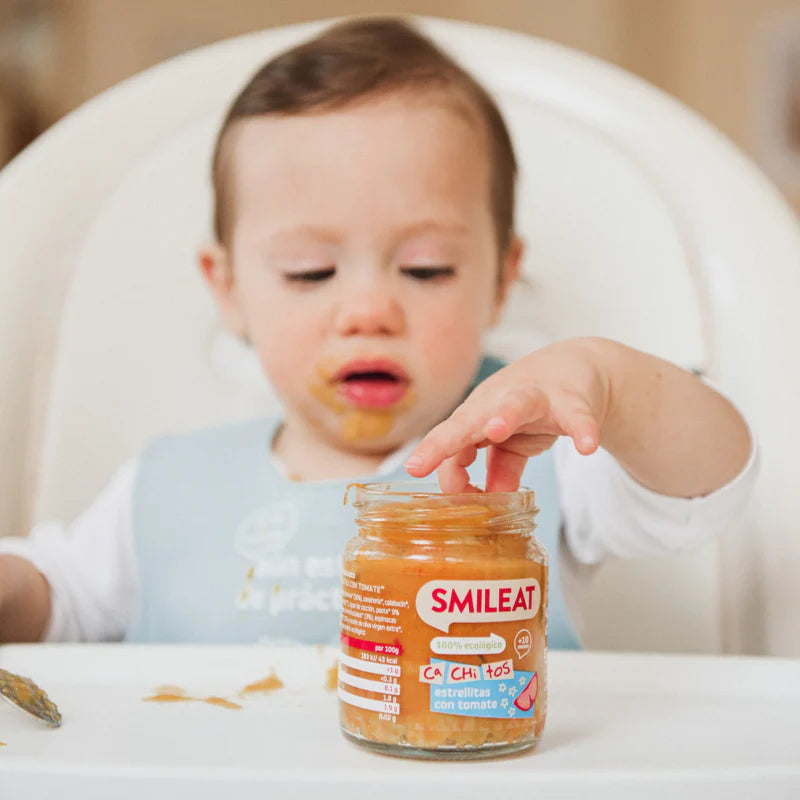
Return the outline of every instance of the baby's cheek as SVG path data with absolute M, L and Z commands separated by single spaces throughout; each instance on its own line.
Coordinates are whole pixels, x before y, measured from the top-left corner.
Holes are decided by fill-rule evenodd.
M 430 319 L 428 326 L 427 337 L 437 351 L 451 353 L 450 357 L 455 357 L 457 363 L 461 363 L 475 351 L 480 349 L 481 337 L 482 330 L 478 320 L 478 316 L 468 307 L 459 305 L 454 308 L 446 308 Z
M 288 321 L 283 325 L 274 322 L 260 325 L 252 344 L 257 350 L 262 367 L 276 390 L 283 396 L 297 392 L 298 388 L 304 379 L 307 369 L 309 354 L 315 352 L 314 340 L 310 331 Z
M 481 355 L 481 331 L 473 321 L 464 319 L 462 315 L 438 316 L 435 324 L 429 330 L 429 346 L 424 348 L 428 364 L 428 372 L 435 385 L 446 397 L 447 402 L 457 402 L 462 396 L 478 365 Z

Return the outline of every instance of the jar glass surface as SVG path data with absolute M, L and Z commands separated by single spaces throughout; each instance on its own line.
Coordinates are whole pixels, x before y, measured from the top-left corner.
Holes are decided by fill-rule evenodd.
M 343 561 L 341 645 L 338 688 L 341 728 L 346 737 L 366 747 L 397 755 L 436 758 L 476 758 L 516 751 L 536 744 L 542 734 L 546 713 L 547 555 L 534 535 L 535 492 L 440 494 L 435 486 L 394 483 L 353 485 L 347 496 L 355 507 L 357 534 L 346 544 Z

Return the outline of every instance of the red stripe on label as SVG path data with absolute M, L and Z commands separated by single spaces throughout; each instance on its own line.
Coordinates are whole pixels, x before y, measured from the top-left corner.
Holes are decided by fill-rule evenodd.
M 366 651 L 395 656 L 399 656 L 402 652 L 402 648 L 398 639 L 392 644 L 379 643 L 355 638 L 345 633 L 341 633 L 341 642 L 346 646 Z

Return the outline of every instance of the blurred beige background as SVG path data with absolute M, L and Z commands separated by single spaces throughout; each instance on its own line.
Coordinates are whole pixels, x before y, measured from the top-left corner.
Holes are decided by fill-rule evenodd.
M 673 94 L 717 126 L 766 169 L 796 209 L 800 210 L 800 0 L 503 0 L 374 0 L 370 2 L 355 0 L 0 0 L 0 165 L 75 106 L 131 74 L 188 49 L 245 32 L 284 24 L 351 13 L 419 13 L 489 24 L 547 38 L 617 64 Z

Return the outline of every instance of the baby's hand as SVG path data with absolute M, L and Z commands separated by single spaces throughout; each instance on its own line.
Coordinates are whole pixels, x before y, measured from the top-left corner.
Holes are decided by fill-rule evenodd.
M 478 448 L 488 447 L 486 491 L 513 491 L 517 489 L 528 458 L 549 449 L 560 435 L 570 436 L 580 454 L 590 455 L 600 444 L 600 433 L 608 403 L 608 382 L 599 353 L 602 343 L 588 339 L 575 339 L 545 347 L 503 368 L 481 383 L 449 417 L 430 431 L 416 448 L 405 465 L 410 475 L 423 478 L 437 468 L 442 492 L 453 493 L 478 490 L 470 485 L 466 468 L 476 460 Z

